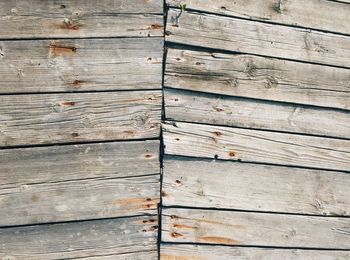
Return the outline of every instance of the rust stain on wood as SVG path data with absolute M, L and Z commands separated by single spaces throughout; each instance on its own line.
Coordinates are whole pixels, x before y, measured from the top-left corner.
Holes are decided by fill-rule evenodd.
M 131 130 L 126 130 L 121 133 L 129 135 L 134 135 L 135 133 L 135 131 Z
M 160 200 L 159 198 L 126 198 L 122 199 L 118 199 L 114 201 L 114 204 L 127 205 L 131 207 L 131 208 L 135 208 L 148 209 L 156 207 Z
M 89 83 L 89 81 L 83 80 L 74 80 L 73 82 L 69 83 L 70 86 L 75 88 L 79 88 L 84 84 Z
M 238 154 L 236 152 L 232 151 L 230 151 L 229 154 L 230 157 L 234 157 Z
M 59 104 L 62 106 L 75 106 L 77 103 L 73 101 L 66 101 Z
M 80 134 L 75 132 L 70 135 L 75 138 L 80 136 Z
M 223 133 L 219 131 L 214 131 L 213 134 L 217 136 L 218 136 L 218 137 L 223 135 Z
M 154 225 L 152 226 L 147 230 L 150 231 L 154 231 L 158 230 L 158 225 Z
M 79 30 L 82 26 L 82 25 L 78 23 L 71 20 L 65 20 L 57 27 L 60 29 L 75 30 Z
M 234 245 L 241 244 L 241 242 L 236 240 L 224 237 L 210 236 L 203 236 L 198 238 L 199 240 L 208 242 L 213 243 L 227 244 Z
M 158 29 L 162 29 L 163 27 L 163 25 L 159 24 L 152 24 L 150 27 L 150 28 L 155 30 Z
M 144 220 L 135 222 L 138 224 L 157 224 L 158 222 L 158 220 L 156 219 L 146 219 Z
M 178 238 L 183 236 L 185 236 L 181 234 L 176 232 L 172 232 L 171 235 L 171 237 L 176 238 Z
M 49 46 L 49 53 L 54 56 L 65 55 L 71 55 L 75 53 L 76 53 L 77 48 L 74 46 L 70 45 L 66 45 L 59 42 L 51 42 Z
M 195 227 L 184 224 L 175 223 L 174 225 L 173 223 L 173 227 L 175 228 L 184 229 L 198 229 L 198 227 Z
M 217 107 L 213 107 L 214 110 L 218 112 L 223 112 L 224 110 L 224 109 Z

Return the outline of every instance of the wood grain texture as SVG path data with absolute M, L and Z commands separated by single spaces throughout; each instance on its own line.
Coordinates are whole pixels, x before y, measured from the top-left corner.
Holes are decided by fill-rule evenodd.
M 146 141 L 144 142 L 126 142 L 49 147 L 4 150 L 0 151 L 0 208 L 5 209 L 0 212 L 0 226 L 17 225 L 91 219 L 105 218 L 146 214 L 155 214 L 159 200 L 159 175 L 160 171 L 159 156 L 159 141 Z
M 83 257 L 100 259 L 100 257 L 109 256 L 113 259 L 132 259 L 133 255 L 138 252 L 145 252 L 144 256 L 150 255 L 150 251 L 156 251 L 157 235 L 156 222 L 156 217 L 152 216 L 142 216 L 138 217 L 105 220 L 67 223 L 61 224 L 32 226 L 0 229 L 0 259 L 36 259 L 40 260 L 59 259 L 75 259 Z
M 70 145 L 45 147 L 25 148 L 0 150 L 0 178 L 1 188 L 5 189 L 32 184 L 58 183 L 72 181 L 78 181 L 84 179 L 92 179 L 125 178 L 159 173 L 159 140 L 150 141 L 117 142 L 93 144 Z
M 165 153 L 171 155 L 178 155 L 209 158 L 216 158 L 235 161 L 267 163 L 292 166 L 298 166 L 338 170 L 349 171 L 350 167 L 350 141 L 336 139 L 271 132 L 255 130 L 193 124 L 189 123 L 172 122 L 166 122 L 163 126 Z
M 130 91 L 132 92 L 108 93 L 79 93 L 60 94 L 0 96 L 0 145 L 4 146 L 38 144 L 76 142 L 83 141 L 120 140 L 159 137 L 161 112 L 162 95 L 161 91 Z
M 345 251 L 327 250 L 310 250 L 288 249 L 251 248 L 222 246 L 208 245 L 207 246 L 201 245 L 189 245 L 177 244 L 173 245 L 169 244 L 161 244 L 161 260 L 191 260 L 189 259 L 198 260 L 252 260 L 293 260 L 297 259 L 310 260 L 346 260 L 350 258 L 350 253 Z
M 168 89 L 164 90 L 166 116 L 168 120 L 174 120 L 226 126 L 233 126 L 249 128 L 272 130 L 299 133 L 346 138 L 350 138 L 350 113 L 348 112 L 295 105 L 259 101 L 215 95 L 206 95 L 204 94 Z
M 181 12 L 176 9 L 170 9 L 168 14 L 167 25 L 166 40 L 170 42 L 224 50 L 282 58 L 339 66 L 350 68 L 350 37 L 339 35 L 277 25 L 268 24 L 228 17 L 218 16 L 208 14 L 188 12 Z
M 159 0 L 144 1 L 140 0 L 124 1 L 126 0 L 117 1 L 109 0 L 97 1 L 99 0 L 85 1 L 84 4 L 77 0 L 71 1 L 67 0 L 53 1 L 46 1 L 36 0 L 32 1 L 21 0 L 17 1 L 0 1 L 0 38 L 5 39 L 36 38 L 51 38 L 55 37 L 64 38 L 97 37 L 138 37 L 163 36 L 163 18 L 161 14 L 163 11 L 163 2 Z
M 0 190 L 1 208 L 2 208 L 0 225 L 4 226 L 15 225 L 45 223 L 79 220 L 107 218 L 113 217 L 130 216 L 142 214 L 156 214 L 159 201 L 159 175 L 154 175 L 150 176 L 116 179 L 105 179 L 101 178 L 55 183 L 50 182 L 41 184 L 26 184 L 19 187 L 8 188 Z
M 262 21 L 316 29 L 341 33 L 350 34 L 350 25 L 346 22 L 350 14 L 350 6 L 347 4 L 325 0 L 311 0 L 307 1 L 299 0 L 261 0 L 257 1 L 251 0 L 240 0 L 236 1 L 226 0 L 211 0 L 207 1 L 195 0 L 188 0 L 185 5 L 192 10 L 208 12 Z M 179 7 L 182 1 L 178 0 L 167 0 L 168 4 L 175 7 Z
M 267 100 L 279 101 L 345 109 L 350 109 L 350 70 L 344 69 L 269 58 L 259 57 L 251 55 L 225 54 L 214 52 L 208 52 L 174 49 L 169 48 L 167 54 L 165 77 L 165 81 L 164 85 L 174 88 L 183 89 L 234 96 L 246 97 Z
M 162 73 L 163 39 L 151 38 L 139 39 L 129 38 L 127 39 L 96 39 L 74 40 L 63 40 L 9 41 L 0 41 L 0 75 L 1 79 L 0 86 L 0 93 L 52 92 L 75 91 L 125 90 L 140 89 L 161 89 Z
M 232 209 L 258 211 L 305 214 L 350 216 L 350 199 L 348 195 L 350 184 L 349 174 L 336 172 L 272 166 L 221 161 L 211 161 L 179 158 L 173 159 L 167 157 L 164 161 L 163 176 L 163 206 L 179 206 L 226 209 Z
M 350 237 L 349 233 L 350 223 L 350 218 L 320 217 L 291 215 L 221 211 L 182 209 L 163 209 L 162 214 L 162 240 L 165 242 L 183 242 L 234 245 L 265 246 L 282 247 L 313 248 L 338 249 L 350 249 Z

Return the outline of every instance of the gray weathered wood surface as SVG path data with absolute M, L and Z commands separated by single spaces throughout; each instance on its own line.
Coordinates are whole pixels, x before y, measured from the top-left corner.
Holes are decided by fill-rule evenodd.
M 215 244 L 238 245 L 263 246 L 308 248 L 345 249 L 350 249 L 350 237 L 349 233 L 350 225 L 350 218 L 322 217 L 290 215 L 277 214 L 224 211 L 219 211 L 192 209 L 163 209 L 162 214 L 162 240 L 166 242 L 179 242 L 202 243 Z
M 164 165 L 163 186 L 162 190 L 164 206 L 178 206 L 235 209 L 257 211 L 277 212 L 305 214 L 350 216 L 350 199 L 348 195 L 350 184 L 349 174 L 345 173 L 294 168 L 241 163 L 224 161 L 213 161 L 178 158 L 165 158 Z
M 253 260 L 294 260 L 298 259 L 307 260 L 348 260 L 350 257 L 350 252 L 331 250 L 311 250 L 289 249 L 280 249 L 258 248 L 250 248 L 238 247 L 205 245 L 181 245 L 163 244 L 161 247 L 161 260 L 188 260 L 192 259 L 199 260 Z
M 147 141 L 143 142 L 126 142 L 50 147 L 45 147 L 21 149 L 0 150 L 0 209 L 0 226 L 29 224 L 125 216 L 130 216 L 144 214 L 155 214 L 159 200 L 159 174 L 160 170 L 159 157 L 159 141 Z
M 97 93 L 78 93 L 56 94 L 34 95 L 20 95 L 0 96 L 0 118 L 1 122 L 0 129 L 0 146 L 58 143 L 86 141 L 118 140 L 148 138 L 152 138 L 159 137 L 160 131 L 160 124 L 162 95 L 161 91 L 129 91 L 131 92 Z
M 12 149 L 0 150 L 0 178 L 1 188 L 6 189 L 13 187 L 19 187 L 26 184 L 33 184 L 56 183 L 89 179 L 125 178 L 159 173 L 159 140 L 150 141 L 117 142 L 93 144 L 70 145 L 28 148 L 22 149 Z
M 192 45 L 203 47 L 246 53 L 311 62 L 340 66 L 350 68 L 350 37 L 339 35 L 277 25 L 268 24 L 235 18 L 219 16 L 208 14 L 188 12 L 181 12 L 176 9 L 170 9 L 168 15 L 166 33 L 166 40 L 170 42 Z
M 50 38 L 54 37 L 65 38 L 96 37 L 137 37 L 162 36 L 163 34 L 163 2 L 158 0 L 142 1 L 143 0 L 121 1 L 112 1 L 114 0 L 100 1 L 96 0 L 83 2 L 75 0 L 45 1 L 36 0 L 32 1 L 20 0 L 16 1 L 0 1 L 0 38 L 5 39 L 34 38 Z
M 310 0 L 306 1 L 302 0 L 257 0 L 238 0 L 234 1 L 230 0 L 186 0 L 186 7 L 192 10 L 201 11 L 244 18 L 249 19 L 295 26 L 300 26 L 310 28 L 347 34 L 350 34 L 350 24 L 347 22 L 350 16 L 350 6 L 336 1 L 320 0 Z M 180 0 L 167 0 L 167 4 L 178 8 L 184 2 Z
M 161 89 L 162 71 L 163 40 L 159 38 L 151 38 L 139 39 L 129 38 L 127 39 L 106 39 L 60 40 L 10 41 L 0 41 L 0 93 L 52 92 L 75 91 L 93 91 L 145 89 Z
M 174 88 L 184 89 L 233 96 L 237 96 L 268 100 L 288 102 L 303 104 L 346 109 L 350 109 L 350 71 L 347 69 L 335 68 L 331 67 L 255 56 L 251 55 L 225 54 L 214 52 L 195 51 L 169 48 L 167 54 L 165 77 L 165 85 Z
M 345 138 L 350 138 L 350 113 L 348 112 L 295 105 L 266 102 L 215 95 L 207 95 L 199 93 L 166 89 L 164 93 L 166 115 L 167 119 L 190 122 L 219 125 L 282 131 Z
M 248 162 L 255 162 L 276 164 L 292 166 L 299 166 L 338 170 L 349 171 L 350 167 L 350 141 L 328 138 L 291 134 L 227 127 L 201 125 L 189 123 L 171 122 L 166 122 L 163 126 L 165 153 L 171 155 L 179 155 L 197 157 L 212 158 L 216 157 L 220 159 Z
M 145 213 L 150 214 L 156 214 L 159 201 L 159 174 L 149 176 L 122 178 L 99 178 L 70 181 L 55 183 L 50 182 L 41 184 L 25 184 L 20 187 L 1 189 L 0 194 L 1 201 L 0 204 L 2 210 L 0 214 L 1 218 L 0 225 L 4 226 L 68 221 L 75 220 L 98 219 L 105 218 L 137 215 Z M 31 179 L 35 182 L 35 177 Z
M 46 260 L 51 259 L 73 259 L 87 257 L 92 257 L 99 259 L 105 256 L 113 257 L 111 259 L 131 259 L 139 251 L 144 257 L 148 256 L 152 257 L 156 251 L 157 221 L 156 216 L 141 216 L 137 217 L 92 221 L 47 225 L 32 226 L 0 229 L 0 259 L 21 259 L 25 260 L 30 259 Z

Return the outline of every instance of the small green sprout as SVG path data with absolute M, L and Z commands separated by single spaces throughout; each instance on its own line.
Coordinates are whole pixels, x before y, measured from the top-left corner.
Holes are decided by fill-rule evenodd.
M 188 4 L 180 4 L 180 6 L 181 12 L 186 11 L 187 5 Z

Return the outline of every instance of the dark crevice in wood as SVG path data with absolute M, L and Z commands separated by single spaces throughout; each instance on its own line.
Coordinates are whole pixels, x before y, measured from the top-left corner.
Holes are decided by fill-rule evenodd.
M 322 217 L 327 218 L 338 218 L 349 219 L 350 217 L 350 216 L 338 215 L 326 215 L 314 214 L 296 213 L 284 212 L 274 211 L 252 210 L 236 209 L 232 208 L 204 207 L 193 207 L 189 206 L 177 205 L 173 204 L 175 205 L 163 205 L 163 209 L 185 209 L 196 210 L 217 211 L 236 212 L 255 213 L 264 214 L 279 215 L 283 215 L 304 216 Z
M 144 138 L 134 139 L 112 140 L 114 139 L 108 140 L 89 141 L 73 142 L 58 143 L 42 144 L 36 144 L 24 145 L 4 146 L 0 146 L 0 150 L 18 149 L 22 149 L 40 147 L 60 146 L 75 145 L 91 144 L 104 143 L 108 143 L 117 142 L 121 143 L 126 142 L 131 142 L 150 141 L 154 141 L 159 140 L 159 137 L 155 137 L 153 138 Z
M 52 222 L 46 222 L 31 224 L 18 225 L 0 226 L 0 230 L 16 228 L 27 227 L 43 226 L 56 225 L 65 224 L 76 223 L 93 222 L 103 220 L 105 221 L 108 220 L 127 219 L 141 217 L 145 216 L 150 217 L 155 217 L 155 214 L 149 213 L 151 214 L 145 213 L 143 214 L 139 214 L 126 216 L 116 217 L 99 218 L 83 219 L 66 221 Z
M 29 95 L 34 95 L 39 96 L 37 95 L 54 94 L 72 94 L 77 93 L 81 94 L 88 93 L 109 93 L 128 92 L 136 92 L 140 91 L 144 92 L 149 91 L 158 91 L 162 89 L 161 85 L 159 88 L 139 89 L 130 89 L 110 90 L 94 90 L 82 91 L 78 90 L 70 91 L 47 92 L 27 92 L 7 93 L 0 93 L 0 96 L 10 96 Z
M 350 252 L 350 250 L 348 249 L 325 248 L 309 247 L 276 247 L 272 246 L 254 245 L 235 245 L 221 244 L 217 243 L 217 244 L 204 243 L 184 242 L 173 242 L 161 241 L 161 244 L 168 245 L 198 245 L 215 247 L 220 246 L 226 247 L 243 248 L 257 248 L 276 249 L 284 249 L 288 250 L 291 249 L 306 250 L 304 251 L 311 250 L 330 251 L 341 251 Z
M 7 39 L 0 38 L 0 41 L 4 42 L 11 41 L 23 41 L 34 40 L 32 41 L 39 40 L 74 40 L 93 39 L 146 39 L 150 38 L 155 39 L 164 39 L 164 36 L 146 36 L 142 37 L 138 36 L 108 36 L 102 37 L 104 36 L 98 37 L 92 36 L 90 37 L 39 37 L 19 38 L 5 38 Z
M 226 162 L 228 161 L 232 163 L 254 164 L 260 165 L 275 166 L 282 167 L 295 168 L 304 169 L 315 170 L 319 170 L 331 172 L 335 172 L 350 173 L 350 169 L 349 171 L 334 169 L 329 169 L 313 167 L 309 167 L 297 165 L 288 165 L 269 163 L 262 162 L 248 161 L 241 161 L 235 160 L 237 161 L 227 159 L 217 158 L 215 160 L 220 161 Z M 205 161 L 209 162 L 214 160 L 214 159 L 215 158 L 200 157 L 183 155 L 167 154 L 164 155 L 165 160 L 169 159 L 194 160 L 198 160 Z

